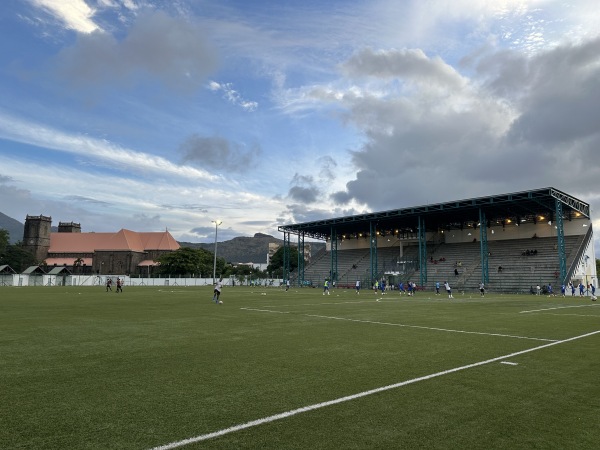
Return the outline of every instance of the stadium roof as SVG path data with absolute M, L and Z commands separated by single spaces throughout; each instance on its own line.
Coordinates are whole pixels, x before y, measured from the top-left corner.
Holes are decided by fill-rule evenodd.
M 554 220 L 557 199 L 562 205 L 563 219 L 590 218 L 590 208 L 588 204 L 554 188 L 550 187 L 540 189 L 426 205 L 315 221 L 289 225 L 280 226 L 279 231 L 320 239 L 329 239 L 334 228 L 338 236 L 349 236 L 358 237 L 361 233 L 364 235 L 370 233 L 370 223 L 375 222 L 377 230 L 384 234 L 412 233 L 417 231 L 419 216 L 423 219 L 427 231 L 435 231 L 447 229 L 457 229 L 471 225 L 478 225 L 480 209 L 484 212 L 489 225 L 494 223 L 501 224 L 511 221 L 535 223 L 542 220 Z

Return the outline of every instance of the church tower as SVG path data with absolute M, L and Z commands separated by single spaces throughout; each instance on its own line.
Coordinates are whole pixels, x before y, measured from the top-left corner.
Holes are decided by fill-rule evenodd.
M 47 258 L 49 247 L 50 249 L 51 217 L 43 216 L 31 216 L 27 215 L 25 222 L 23 239 L 22 244 L 23 248 L 33 254 L 36 262 L 40 263 Z
M 58 232 L 61 233 L 81 233 L 81 227 L 80 223 L 68 222 L 59 222 L 58 228 Z

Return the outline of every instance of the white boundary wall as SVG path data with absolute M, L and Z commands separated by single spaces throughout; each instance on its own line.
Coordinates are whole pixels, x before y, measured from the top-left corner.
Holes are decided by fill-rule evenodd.
M 33 276 L 22 274 L 14 274 L 12 277 L 12 286 L 17 286 L 21 287 L 34 286 L 95 286 L 105 287 L 107 278 L 113 279 L 113 290 L 116 289 L 116 279 L 121 278 L 124 282 L 124 287 L 131 286 L 153 286 L 190 287 L 213 286 L 213 278 L 180 278 L 172 277 L 150 278 L 133 278 L 123 275 L 98 276 L 86 275 L 51 275 Z M 271 285 L 269 280 L 261 280 L 261 286 L 265 287 L 266 282 L 268 287 L 278 287 L 282 284 L 281 280 L 275 279 Z M 236 280 L 227 278 L 223 280 L 223 284 L 230 287 L 241 284 Z M 249 283 L 245 283 L 242 285 L 249 285 Z M 5 283 L 10 285 L 10 281 Z

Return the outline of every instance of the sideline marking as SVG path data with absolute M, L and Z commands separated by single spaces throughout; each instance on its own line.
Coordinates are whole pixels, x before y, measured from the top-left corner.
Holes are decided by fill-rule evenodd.
M 600 315 L 596 314 L 582 314 L 566 313 L 562 314 L 552 313 L 541 313 L 546 315 L 561 316 L 570 316 L 587 317 L 591 317 L 600 318 Z
M 542 341 L 549 342 L 556 342 L 556 339 L 551 339 L 528 337 L 495 333 L 490 333 L 470 331 L 459 330 L 413 325 L 390 323 L 357 319 L 344 318 L 329 316 L 317 315 L 303 314 L 309 317 L 313 317 L 355 322 L 375 324 L 393 326 L 413 328 L 449 332 L 482 335 L 514 338 L 521 339 Z
M 386 391 L 449 374 L 499 361 L 552 346 L 591 336 L 600 333 L 600 329 L 586 334 L 550 343 L 498 357 L 447 370 L 401 382 L 377 388 L 328 401 L 307 406 L 240 424 L 214 432 L 185 439 L 160 446 L 154 447 L 150 450 L 170 450 L 190 444 L 207 440 L 242 430 L 283 419 L 307 412 L 353 400 Z
M 565 309 L 572 308 L 589 307 L 593 307 L 598 305 L 574 305 L 572 306 L 567 306 L 557 307 L 542 309 L 534 310 L 520 311 L 520 313 L 527 313 L 545 311 L 552 310 Z

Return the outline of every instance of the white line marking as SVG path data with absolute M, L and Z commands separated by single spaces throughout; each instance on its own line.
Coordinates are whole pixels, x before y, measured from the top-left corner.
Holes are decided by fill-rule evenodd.
M 423 381 L 464 370 L 480 366 L 499 361 L 560 344 L 591 336 L 600 333 L 600 329 L 586 334 L 547 344 L 479 362 L 404 381 L 328 401 L 307 406 L 237 425 L 210 433 L 189 438 L 152 448 L 151 450 L 168 450 L 203 441 L 253 427 L 283 419 L 307 412 L 368 396 Z
M 489 336 L 506 337 L 520 339 L 541 341 L 548 342 L 556 342 L 556 339 L 552 339 L 528 337 L 495 333 L 490 333 L 470 331 L 449 329 L 434 327 L 427 327 L 423 326 L 384 322 L 345 318 L 339 317 L 319 315 L 309 314 L 297 314 L 301 316 L 337 320 L 382 325 L 431 330 L 457 333 L 483 335 Z M 239 309 L 244 310 L 262 312 L 285 314 L 289 314 L 292 312 L 283 312 L 263 309 L 249 308 L 243 307 Z
M 280 314 L 290 314 L 290 312 L 278 311 L 268 310 L 264 309 L 260 309 L 243 307 L 239 309 L 251 311 L 264 312 Z
M 596 314 L 587 314 L 589 315 L 583 314 L 574 314 L 566 313 L 562 314 L 552 313 L 541 313 L 545 315 L 562 316 L 570 316 L 589 317 L 593 317 L 600 318 L 600 315 Z
M 458 333 L 482 335 L 504 337 L 551 342 L 555 342 L 558 340 L 552 339 L 538 338 L 494 333 L 490 333 L 470 331 L 459 330 L 431 327 L 393 323 L 390 323 L 357 319 L 344 318 L 328 316 L 304 314 L 309 317 L 325 318 L 327 319 L 366 323 L 402 327 L 441 331 Z
M 520 313 L 524 313 L 539 312 L 543 311 L 554 310 L 572 308 L 591 307 L 598 306 L 596 305 L 575 305 L 573 306 L 569 306 L 557 307 L 542 309 L 534 310 L 520 311 Z
M 517 366 L 519 364 L 517 363 L 506 361 L 502 361 L 499 363 L 513 366 Z
M 304 304 L 281 304 L 263 305 L 263 307 L 271 308 L 272 307 L 287 307 L 294 306 L 292 307 L 303 306 L 311 306 L 332 305 L 355 304 L 368 303 L 372 303 L 372 300 L 366 301 L 351 301 L 329 302 L 324 302 Z

